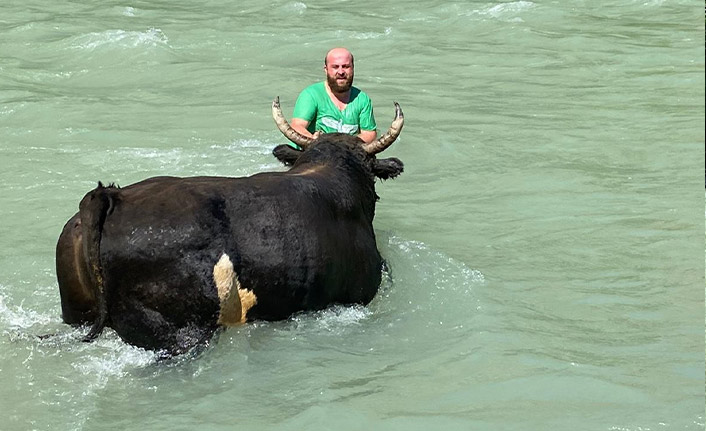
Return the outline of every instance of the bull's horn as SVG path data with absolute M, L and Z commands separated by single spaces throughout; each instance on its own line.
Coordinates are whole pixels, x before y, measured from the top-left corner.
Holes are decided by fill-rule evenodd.
M 382 152 L 392 144 L 396 140 L 400 133 L 404 123 L 404 117 L 400 105 L 396 102 L 394 102 L 395 108 L 395 117 L 389 129 L 384 135 L 372 142 L 362 145 L 365 151 L 370 154 L 376 154 Z
M 305 136 L 294 130 L 284 117 L 282 113 L 278 95 L 272 103 L 272 112 L 273 118 L 278 128 L 289 140 L 303 148 L 306 148 L 315 140 Z

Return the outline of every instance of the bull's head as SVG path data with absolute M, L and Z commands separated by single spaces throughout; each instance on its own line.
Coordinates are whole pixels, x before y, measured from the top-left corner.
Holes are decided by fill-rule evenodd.
M 372 142 L 366 143 L 357 137 L 339 134 L 324 134 L 315 139 L 304 136 L 293 129 L 282 114 L 278 96 L 272 103 L 272 114 L 278 128 L 288 139 L 304 149 L 298 150 L 286 145 L 281 145 L 275 148 L 273 152 L 276 158 L 286 165 L 291 166 L 309 149 L 332 140 L 335 135 L 337 141 L 344 139 L 350 142 L 357 150 L 362 148 L 362 153 L 367 160 L 373 175 L 382 179 L 396 178 L 403 170 L 403 164 L 398 158 L 378 159 L 374 156 L 386 149 L 398 138 L 404 123 L 404 117 L 399 104 L 395 102 L 395 117 L 388 131 L 380 137 Z

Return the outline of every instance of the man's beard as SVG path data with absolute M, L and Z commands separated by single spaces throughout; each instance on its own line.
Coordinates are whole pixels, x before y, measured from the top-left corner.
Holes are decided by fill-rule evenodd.
M 331 76 L 327 75 L 327 82 L 330 88 L 333 93 L 343 93 L 349 91 L 352 85 L 353 80 L 353 76 L 351 73 L 343 85 L 339 85 L 335 76 Z

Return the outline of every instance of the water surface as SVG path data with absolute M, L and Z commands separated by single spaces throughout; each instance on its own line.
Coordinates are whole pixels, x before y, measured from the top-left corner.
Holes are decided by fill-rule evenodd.
M 155 430 L 170 429 L 357 430 L 621 430 L 704 429 L 704 195 L 700 185 L 704 148 L 704 27 L 702 3 L 683 0 L 530 2 L 409 2 L 328 0 L 319 2 L 149 2 L 32 0 L 0 6 L 0 239 L 0 405 L 2 430 Z M 110 329 L 92 344 L 78 342 L 87 329 L 72 329 L 61 322 L 53 249 L 64 222 L 77 210 L 79 199 L 99 181 L 126 185 L 154 175 L 246 175 L 281 168 L 269 152 L 283 140 L 270 118 L 270 100 L 279 95 L 288 116 L 300 89 L 323 77 L 322 60 L 328 48 L 343 45 L 356 55 L 356 84 L 370 94 L 381 129 L 393 119 L 393 100 L 401 104 L 407 120 L 399 141 L 384 153 L 404 160 L 406 171 L 398 179 L 379 183 L 375 226 L 380 250 L 392 267 L 375 300 L 366 307 L 339 307 L 278 322 L 258 322 L 222 333 L 203 353 L 158 363 L 154 354 L 125 345 Z

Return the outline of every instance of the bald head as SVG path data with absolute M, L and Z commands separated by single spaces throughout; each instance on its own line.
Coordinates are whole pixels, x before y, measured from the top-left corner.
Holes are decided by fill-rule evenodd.
M 338 62 L 342 62 L 344 63 L 348 62 L 352 65 L 354 60 L 353 59 L 353 55 L 345 48 L 340 47 L 338 48 L 333 48 L 326 54 L 325 59 L 325 66 L 334 61 Z

